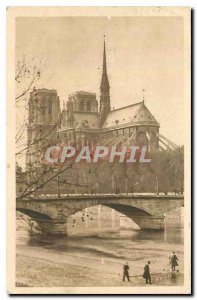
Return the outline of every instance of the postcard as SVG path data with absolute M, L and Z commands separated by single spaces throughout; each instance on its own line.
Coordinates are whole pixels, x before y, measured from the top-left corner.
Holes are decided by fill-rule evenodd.
M 7 12 L 7 241 L 7 291 L 11 294 L 191 294 L 191 79 L 191 9 L 186 7 L 8 7 Z

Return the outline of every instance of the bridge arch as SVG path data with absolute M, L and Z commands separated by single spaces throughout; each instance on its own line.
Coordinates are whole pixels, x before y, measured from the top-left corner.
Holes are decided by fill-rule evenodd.
M 134 215 L 147 216 L 151 216 L 151 213 L 146 210 L 147 209 L 140 206 L 138 208 L 135 204 L 135 202 L 133 205 L 126 203 L 128 202 L 119 203 L 119 202 L 115 200 L 111 200 L 113 201 L 107 199 L 106 201 L 98 201 L 100 200 L 92 201 L 82 201 L 79 203 L 74 202 L 72 206 L 71 204 L 71 207 L 68 213 L 68 216 L 83 210 L 87 208 L 93 207 L 99 205 L 100 205 L 111 208 L 125 215 L 130 216 Z
M 26 215 L 31 218 L 31 219 L 36 221 L 43 220 L 51 220 L 53 219 L 49 216 L 45 214 L 39 212 L 35 210 L 22 208 L 16 208 L 16 210 Z
M 98 228 L 102 229 L 103 228 L 102 223 L 100 223 L 102 219 L 102 212 L 100 212 L 101 214 L 101 219 L 99 222 L 99 207 L 95 212 L 91 211 L 91 207 L 92 208 L 95 208 L 100 206 L 112 209 L 130 219 L 139 227 L 137 228 L 141 228 L 141 224 L 142 220 L 144 220 L 148 218 L 151 218 L 151 215 L 145 211 L 141 209 L 137 208 L 133 206 L 121 204 L 106 204 L 102 203 L 102 204 L 99 203 L 95 205 L 88 205 L 88 202 L 86 206 L 85 204 L 82 209 L 74 209 L 76 210 L 71 212 L 68 218 L 69 227 L 68 225 L 68 227 L 70 231 L 73 226 L 75 229 L 78 224 L 81 224 L 83 229 L 87 229 L 92 227 L 83 227 L 85 226 L 83 225 L 88 224 L 88 226 L 92 226 L 91 225 L 91 221 L 96 219 L 98 221 L 97 225 L 100 224 Z M 111 221 L 111 227 L 109 224 L 109 228 L 113 229 L 113 222 L 114 222 L 115 225 L 115 219 L 113 220 L 113 216 L 108 215 L 109 219 L 107 220 Z M 90 210 L 86 211 L 86 208 L 90 209 Z M 78 227 L 79 231 L 80 233 L 80 229 Z M 95 224 L 94 221 L 92 224 Z
M 32 208 L 26 209 L 28 208 L 23 208 L 19 207 L 15 209 L 17 210 L 16 211 L 20 212 L 31 218 L 31 220 L 36 222 L 38 226 L 41 233 L 52 234 L 61 234 L 66 234 L 66 230 L 65 232 L 66 227 L 65 223 L 63 220 L 59 222 L 58 223 L 58 230 L 56 229 L 57 225 L 54 219 L 50 216 L 46 214 L 39 212 L 36 210 Z M 63 227 L 62 225 L 63 223 Z

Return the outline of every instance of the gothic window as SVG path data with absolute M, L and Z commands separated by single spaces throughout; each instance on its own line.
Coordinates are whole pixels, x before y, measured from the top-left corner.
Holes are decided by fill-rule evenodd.
M 73 110 L 73 103 L 71 101 L 70 106 L 70 110 Z
M 90 102 L 87 102 L 87 111 L 90 112 Z
M 150 144 L 151 150 L 153 150 L 157 148 L 158 146 L 158 139 L 155 132 L 153 130 L 150 135 Z
M 80 111 L 84 112 L 82 111 L 84 111 L 84 103 L 82 102 L 80 102 Z
M 82 122 L 82 126 L 85 127 L 89 127 L 88 121 L 87 120 L 83 120 Z
M 146 146 L 148 145 L 148 140 L 146 136 L 146 133 L 141 131 L 142 132 L 139 132 L 137 136 L 138 144 L 139 147 Z
M 40 138 L 42 138 L 42 132 L 43 134 L 42 129 L 38 130 L 40 131 Z
M 50 115 L 52 108 L 52 106 L 50 102 L 48 108 L 48 112 Z

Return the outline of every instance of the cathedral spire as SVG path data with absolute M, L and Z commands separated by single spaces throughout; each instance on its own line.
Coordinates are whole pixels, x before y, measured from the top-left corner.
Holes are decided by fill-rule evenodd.
M 106 54 L 105 38 L 105 35 L 104 37 L 104 42 L 103 57 L 103 64 L 102 73 L 102 77 L 100 89 L 108 87 L 109 89 L 109 82 L 107 72 Z
M 106 63 L 106 53 L 105 42 L 105 38 L 104 41 L 104 45 L 103 58 L 103 73 L 107 74 Z
M 110 89 L 108 77 L 107 72 L 106 53 L 105 36 L 104 37 L 104 42 L 103 57 L 103 61 L 102 76 L 100 88 L 100 119 L 101 127 L 105 121 L 107 116 L 111 109 L 110 104 Z

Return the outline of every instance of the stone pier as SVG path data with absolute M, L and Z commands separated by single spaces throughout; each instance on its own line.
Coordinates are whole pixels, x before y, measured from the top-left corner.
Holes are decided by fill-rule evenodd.
M 132 216 L 132 218 L 131 218 L 141 229 L 146 230 L 163 230 L 165 229 L 164 220 L 164 216 Z
M 43 219 L 34 219 L 34 221 L 36 221 L 42 234 L 47 235 L 67 235 L 67 220 L 53 219 L 49 220 Z

